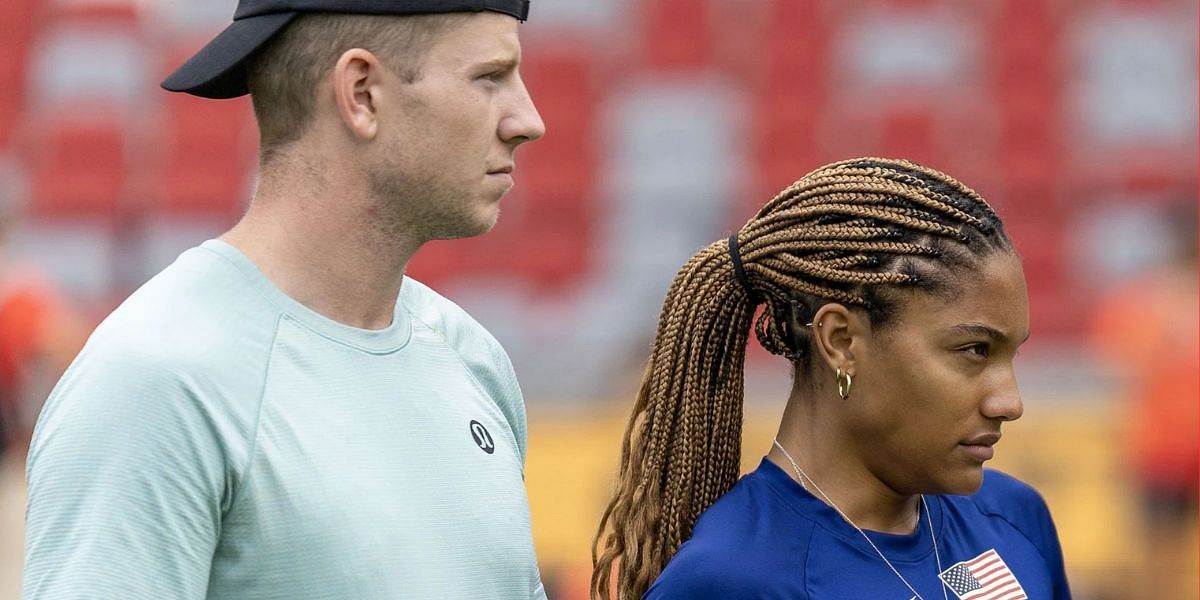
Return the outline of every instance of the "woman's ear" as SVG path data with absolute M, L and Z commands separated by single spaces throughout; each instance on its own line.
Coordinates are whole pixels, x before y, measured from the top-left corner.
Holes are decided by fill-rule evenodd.
M 856 354 L 860 353 L 871 331 L 866 315 L 861 311 L 853 310 L 841 304 L 829 303 L 820 307 L 814 315 L 811 326 L 818 353 L 830 371 L 841 370 L 854 375 L 856 364 Z

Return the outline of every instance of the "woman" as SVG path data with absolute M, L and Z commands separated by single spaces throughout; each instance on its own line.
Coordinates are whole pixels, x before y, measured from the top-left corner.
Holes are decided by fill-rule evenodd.
M 668 292 L 651 358 L 624 438 L 617 491 L 604 514 L 594 550 L 593 596 L 632 598 L 943 599 L 1069 599 L 1059 543 L 1046 505 L 1033 489 L 1004 474 L 983 470 L 1004 423 L 1022 415 L 1012 358 L 1028 334 L 1028 306 L 1021 264 L 995 212 L 975 192 L 942 173 L 904 161 L 867 158 L 834 163 L 809 174 L 775 197 L 739 233 L 705 248 L 683 267 Z M 751 325 L 763 347 L 792 361 L 796 378 L 774 443 L 758 469 L 739 480 L 744 354 Z

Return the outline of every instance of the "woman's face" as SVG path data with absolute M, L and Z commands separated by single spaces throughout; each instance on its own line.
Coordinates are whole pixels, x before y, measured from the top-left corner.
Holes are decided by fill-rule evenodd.
M 1003 251 L 985 259 L 979 272 L 964 275 L 959 294 L 951 299 L 917 292 L 898 307 L 895 319 L 879 329 L 860 346 L 854 357 L 855 377 L 850 399 L 845 400 L 853 450 L 879 480 L 900 493 L 974 493 L 982 483 L 982 465 L 993 456 L 993 445 L 999 440 L 1002 422 L 1020 418 L 1023 409 L 1013 367 L 1017 347 L 1029 336 L 1028 300 L 1022 267 L 1017 256 Z

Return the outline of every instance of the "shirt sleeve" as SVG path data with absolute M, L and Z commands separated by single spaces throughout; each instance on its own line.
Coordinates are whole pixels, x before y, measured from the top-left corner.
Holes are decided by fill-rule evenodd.
M 534 584 L 531 593 L 531 600 L 547 600 L 547 596 L 540 575 L 540 571 L 535 561 L 534 570 L 534 578 L 533 582 Z
M 1070 600 L 1071 596 L 1065 570 L 1064 558 L 1056 528 L 1048 506 L 1043 497 L 1031 486 L 999 471 L 988 469 L 985 473 L 984 487 L 988 492 L 977 496 L 976 503 L 985 513 L 1002 517 L 1025 536 L 1038 550 L 1045 564 L 1047 571 L 1053 582 L 1053 600 Z
M 489 388 L 494 390 L 494 396 L 501 411 L 505 416 L 514 435 L 523 466 L 527 455 L 527 419 L 523 394 L 510 359 L 499 343 L 493 342 L 493 355 L 494 373 L 484 380 L 489 382 Z
M 769 590 L 768 586 L 778 579 L 779 572 L 772 572 L 772 565 L 757 562 L 734 555 L 734 550 L 717 544 L 716 540 L 697 543 L 693 540 L 685 543 L 670 561 L 654 583 L 643 596 L 643 600 L 724 600 L 735 598 L 747 600 L 780 597 L 778 590 Z M 799 590 L 790 590 L 782 596 L 798 600 L 806 600 L 808 595 Z M 795 573 L 803 581 L 803 561 L 798 561 Z
M 415 280 L 405 279 L 401 293 L 407 293 L 405 305 L 409 313 L 444 339 L 457 355 L 483 392 L 493 400 L 509 425 L 523 465 L 527 455 L 527 426 L 524 399 L 511 360 L 502 346 L 486 329 L 457 305 Z
M 86 350 L 52 394 L 40 418 L 28 461 L 27 541 L 23 585 L 24 600 L 70 600 L 80 598 L 120 598 L 130 600 L 201 599 L 206 596 L 211 560 L 219 534 L 222 510 L 229 497 L 231 470 L 226 468 L 226 419 L 208 406 L 194 377 L 145 352 L 133 356 L 118 352 L 99 356 Z
M 1072 600 L 1066 575 L 1063 554 L 1055 526 L 1048 507 L 1039 495 L 1041 525 L 1037 528 L 1041 533 L 1041 540 L 1034 540 L 1039 546 L 1047 563 L 1047 567 L 1053 579 L 1053 600 Z
M 1025 514 L 1019 520 L 1029 524 L 1021 526 L 1025 534 L 1041 553 L 1053 582 L 1053 600 L 1070 600 L 1071 596 L 1065 570 L 1064 558 L 1056 527 L 1047 504 L 1040 494 L 1030 486 L 1021 483 L 1018 489 L 1019 505 L 1025 507 Z

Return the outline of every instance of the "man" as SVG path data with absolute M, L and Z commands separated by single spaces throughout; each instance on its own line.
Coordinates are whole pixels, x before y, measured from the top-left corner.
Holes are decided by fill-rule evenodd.
M 496 222 L 500 198 L 511 186 L 514 148 L 543 134 L 543 125 L 519 77 L 518 21 L 527 17 L 524 0 L 241 0 L 233 25 L 163 83 L 165 88 L 217 99 L 251 93 L 261 133 L 260 178 L 250 209 L 232 231 L 188 251 L 131 297 L 102 324 L 52 394 L 38 424 L 28 466 L 29 496 L 24 596 L 28 599 L 117 598 L 144 599 L 542 598 L 523 483 L 525 424 L 523 403 L 509 360 L 494 338 L 456 306 L 403 274 L 406 263 L 425 241 L 483 234 Z

